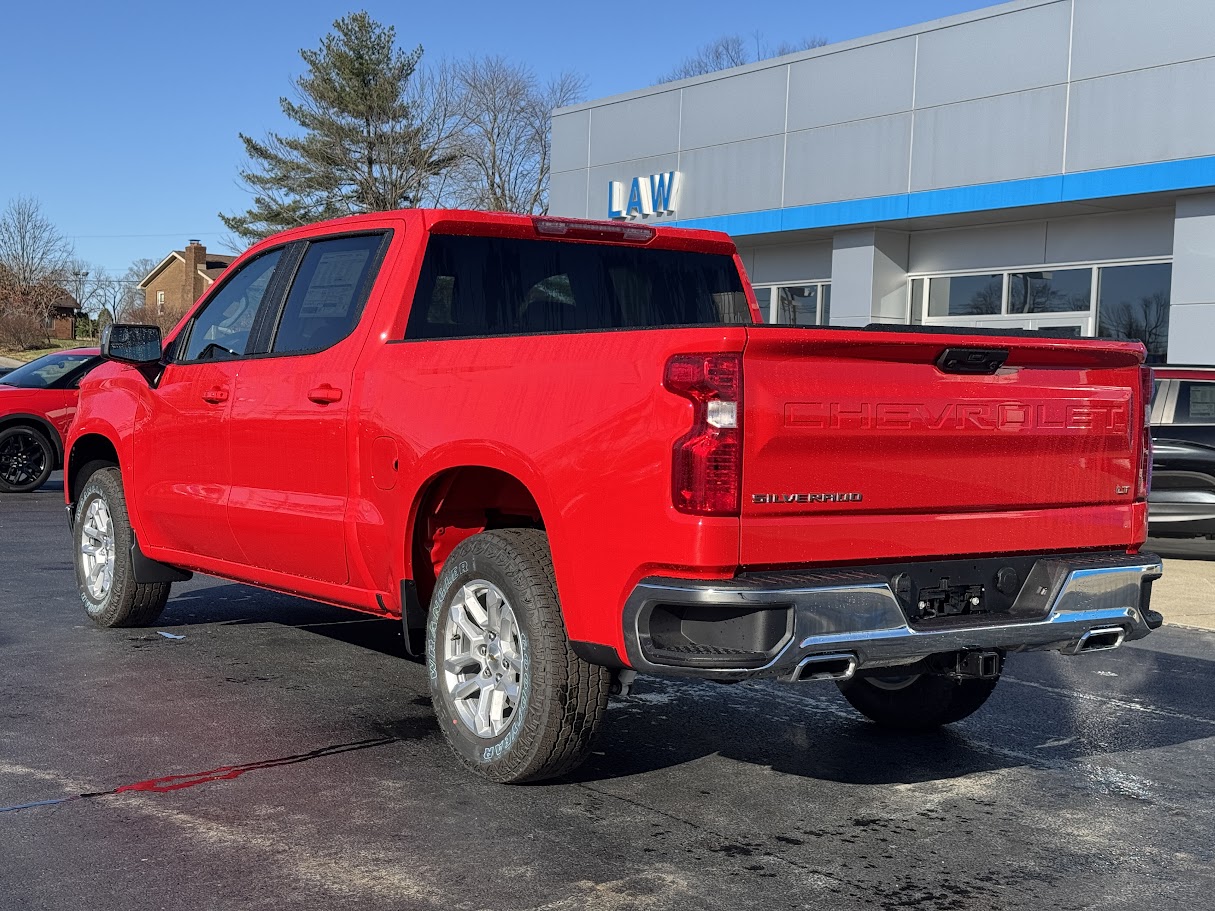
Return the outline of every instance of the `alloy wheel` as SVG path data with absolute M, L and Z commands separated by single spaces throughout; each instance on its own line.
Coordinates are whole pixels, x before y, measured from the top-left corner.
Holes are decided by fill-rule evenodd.
M 102 602 L 112 587 L 115 564 L 115 552 L 114 529 L 110 512 L 104 499 L 98 498 L 89 502 L 81 529 L 80 548 L 84 580 L 90 596 L 96 602 Z
M 512 608 L 500 589 L 488 581 L 475 580 L 463 585 L 447 608 L 447 635 L 442 647 L 441 670 L 444 686 L 461 722 L 478 737 L 491 738 L 498 736 L 509 726 L 519 708 L 522 678 L 523 648 L 518 621 Z
M 0 477 L 5 483 L 14 487 L 18 487 L 28 484 L 41 476 L 46 467 L 47 454 L 42 446 L 31 433 L 13 433 L 0 446 Z

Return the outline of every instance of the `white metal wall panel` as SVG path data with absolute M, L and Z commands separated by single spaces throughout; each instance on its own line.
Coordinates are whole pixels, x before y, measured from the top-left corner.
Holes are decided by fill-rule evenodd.
M 784 205 L 789 206 L 907 193 L 912 122 L 910 112 L 788 134 Z
M 1215 55 L 1215 42 L 1212 31 L 1214 9 L 1211 0 L 1076 0 L 1072 61 L 1072 79 L 1077 80 L 1163 65 Z
M 589 141 L 588 130 L 591 114 L 591 110 L 582 110 L 552 117 L 551 167 L 553 172 L 567 171 L 587 167 L 589 163 Z
M 588 217 L 587 208 L 588 170 L 584 168 L 577 170 L 551 173 L 550 177 L 549 196 L 549 212 L 554 215 L 573 217 Z M 593 217 L 606 217 L 606 212 L 602 215 L 597 215 Z
M 916 112 L 911 187 L 913 191 L 980 184 L 1060 173 L 1063 159 L 1066 86 L 1056 86 Z
M 685 174 L 685 191 L 689 180 L 695 179 L 696 190 L 690 194 L 682 191 L 678 215 L 681 219 L 779 208 L 781 196 L 781 172 L 784 142 L 783 134 L 765 138 L 681 152 L 680 167 Z M 592 200 L 596 187 L 592 179 Z
M 912 105 L 915 65 L 916 37 L 910 37 L 795 62 L 790 64 L 788 130 L 796 131 L 909 111 Z
M 785 126 L 785 105 L 788 69 L 785 65 L 689 86 L 683 90 L 681 149 L 692 149 L 783 133 Z
M 1209 305 L 1215 308 L 1215 258 L 1215 194 L 1180 198 L 1176 206 L 1175 233 L 1175 258 L 1172 279 L 1171 299 L 1174 307 L 1189 305 Z M 1208 352 L 1201 362 L 1210 362 L 1215 352 L 1215 332 L 1206 336 Z M 1182 362 L 1198 363 L 1197 359 Z
M 873 229 L 856 229 L 837 232 L 833 239 L 831 325 L 858 327 L 872 322 L 876 241 L 877 232 Z
M 757 246 L 749 249 L 748 271 L 752 282 L 758 284 L 785 283 L 831 279 L 832 257 L 832 245 L 830 241 L 824 242 Z
M 609 104 L 591 109 L 590 140 L 591 144 L 590 161 L 591 166 L 628 161 L 677 151 L 679 139 L 680 93 L 676 91 L 666 91 L 624 102 Z
M 1070 0 L 1062 0 L 1054 4 L 965 23 L 947 28 L 928 31 L 921 35 L 916 80 L 916 107 L 927 107 L 1065 83 L 1067 79 L 1070 17 Z
M 971 227 L 912 233 L 910 240 L 908 271 L 912 273 L 928 273 L 962 271 L 982 271 L 1005 265 L 1034 265 L 1044 262 L 1046 243 L 1046 222 L 1034 221 L 981 227 Z
M 1169 323 L 1168 362 L 1175 364 L 1211 364 L 1215 337 L 1215 303 L 1179 305 L 1174 302 L 1170 308 Z
M 1144 258 L 1171 255 L 1173 249 L 1174 213 L 1171 207 L 1167 209 L 1052 220 L 1048 223 L 1045 258 L 1046 263 L 1087 262 L 1114 259 Z
M 1215 58 L 1073 83 L 1070 102 L 1067 171 L 1081 171 L 1215 154 L 1215 118 L 1209 115 L 1215 81 Z M 1215 33 L 1208 27 L 1208 39 L 1215 50 Z

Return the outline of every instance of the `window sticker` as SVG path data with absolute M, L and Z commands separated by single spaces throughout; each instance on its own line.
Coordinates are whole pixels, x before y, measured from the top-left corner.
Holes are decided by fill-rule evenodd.
M 1189 412 L 1191 420 L 1200 418 L 1207 419 L 1215 419 L 1215 384 L 1193 384 L 1190 389 Z
M 355 298 L 361 273 L 370 255 L 370 250 L 333 251 L 322 254 L 301 305 L 299 315 L 301 319 L 346 317 Z

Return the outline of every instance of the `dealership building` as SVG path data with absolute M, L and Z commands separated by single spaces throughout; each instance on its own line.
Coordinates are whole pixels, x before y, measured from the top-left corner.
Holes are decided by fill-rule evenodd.
M 1154 363 L 1211 363 L 1215 345 L 1215 7 L 1207 0 L 1019 0 L 979 11 L 562 109 L 554 113 L 550 207 L 552 214 L 716 229 L 733 235 L 768 321 L 792 324 L 854 326 L 881 323 L 1029 329 L 1145 341 Z

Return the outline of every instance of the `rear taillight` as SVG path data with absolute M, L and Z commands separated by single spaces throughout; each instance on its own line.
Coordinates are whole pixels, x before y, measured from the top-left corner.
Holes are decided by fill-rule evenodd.
M 1138 473 L 1136 499 L 1146 500 L 1151 485 L 1153 452 L 1150 430 L 1152 403 L 1154 388 L 1154 371 L 1146 365 L 1140 367 L 1140 402 L 1142 407 L 1141 448 L 1140 464 Z
M 701 515 L 736 516 L 740 514 L 742 453 L 742 359 L 740 354 L 676 355 L 667 362 L 664 383 L 668 390 L 691 401 L 694 407 L 692 429 L 675 443 L 673 448 L 672 483 L 673 505 L 682 512 Z

